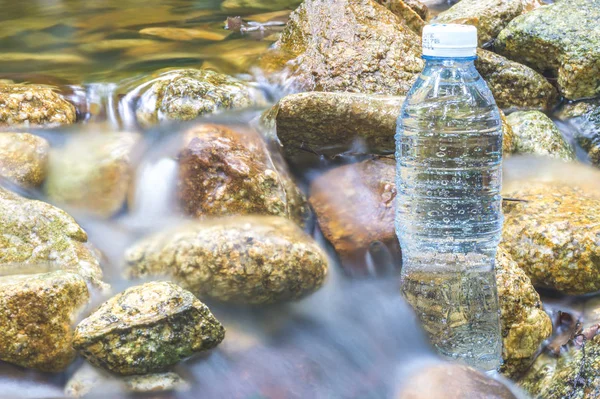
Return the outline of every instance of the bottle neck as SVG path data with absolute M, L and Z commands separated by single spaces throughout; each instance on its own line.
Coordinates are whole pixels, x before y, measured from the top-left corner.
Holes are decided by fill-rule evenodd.
M 455 67 L 468 67 L 474 65 L 474 61 L 478 58 L 476 56 L 468 57 L 446 57 L 426 56 L 421 57 L 426 61 L 426 66 L 432 66 Z

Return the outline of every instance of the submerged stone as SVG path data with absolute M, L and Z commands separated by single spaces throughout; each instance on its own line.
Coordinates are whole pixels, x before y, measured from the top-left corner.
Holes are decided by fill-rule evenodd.
M 600 290 L 600 210 L 600 197 L 582 188 L 555 181 L 542 181 L 527 179 L 514 188 L 507 191 L 502 195 L 519 201 L 505 201 L 503 206 L 505 218 L 503 234 L 503 246 L 531 279 L 535 286 L 553 289 L 562 293 L 575 295 L 591 293 Z
M 299 299 L 319 289 L 323 284 L 327 273 L 328 261 L 326 255 L 314 240 L 288 219 L 271 216 L 239 216 L 186 224 L 167 232 L 154 235 L 140 241 L 126 252 L 127 272 L 128 277 L 169 276 L 199 296 L 213 298 L 221 301 L 242 304 L 257 304 L 274 303 Z
M 576 159 L 574 149 L 565 139 L 552 120 L 543 113 L 538 111 L 519 111 L 508 115 L 507 120 L 511 127 L 514 133 L 515 143 L 515 152 L 522 154 L 532 154 L 540 156 L 545 156 L 566 161 L 572 161 Z
M 74 321 L 81 307 L 87 303 L 89 295 L 85 280 L 77 274 L 60 271 L 50 273 L 6 276 L 0 276 L 0 359 L 20 366 L 51 372 L 63 371 L 73 360 L 76 355 L 71 346 Z
M 474 64 L 490 88 L 499 107 L 503 109 L 535 109 L 546 110 L 553 107 L 557 99 L 557 93 L 555 88 L 540 74 L 526 66 L 509 60 L 499 55 L 486 50 L 478 49 L 478 57 Z
M 588 154 L 589 159 L 593 165 L 600 167 L 600 100 L 585 100 L 579 102 L 566 104 L 561 110 L 558 117 L 569 124 L 574 128 L 574 138 L 578 143 Z
M 49 143 L 43 138 L 27 133 L 0 133 L 0 175 L 21 186 L 28 187 L 37 187 L 41 185 L 46 177 L 47 171 L 47 164 L 49 148 Z
M 138 105 L 135 112 L 139 123 L 146 127 L 165 120 L 190 120 L 202 115 L 230 109 L 251 107 L 265 104 L 265 100 L 261 92 L 242 81 L 227 75 L 209 70 L 187 69 L 165 71 L 154 76 L 149 82 L 144 83 L 135 90 L 143 91 L 138 101 Z
M 405 21 L 382 6 L 371 0 L 306 0 L 291 16 L 280 38 L 273 47 L 261 60 L 261 66 L 268 72 L 280 72 L 285 69 L 291 84 L 300 91 L 343 91 L 395 95 L 403 95 L 409 90 L 423 66 L 421 58 L 421 39 Z
M 271 11 L 287 9 L 293 9 L 301 4 L 302 0 L 224 0 L 221 4 L 221 9 L 226 12 L 233 13 L 264 11 Z
M 53 149 L 50 154 L 48 178 L 45 186 L 46 192 L 52 200 L 103 217 L 109 217 L 121 209 L 126 199 L 132 175 L 131 155 L 140 139 L 138 134 L 121 132 L 115 133 L 83 135 L 70 138 L 65 147 Z
M 76 117 L 75 107 L 62 96 L 49 87 L 39 85 L 0 83 L 0 126 L 52 126 L 75 123 Z
M 35 269 L 58 269 L 77 273 L 96 286 L 103 288 L 107 286 L 102 281 L 102 273 L 96 253 L 87 243 L 87 235 L 71 216 L 56 207 L 40 201 L 29 200 L 0 187 L 0 268 L 18 274 L 20 270 Z
M 87 318 L 78 324 L 73 341 L 73 347 L 94 365 L 122 375 L 141 374 L 164 371 L 169 367 L 195 353 L 214 348 L 224 339 L 225 330 L 219 321 L 211 314 L 210 310 L 191 293 L 170 282 L 150 282 L 139 286 L 132 287 L 108 300 Z
M 526 13 L 535 9 L 543 4 L 540 0 L 461 0 L 446 11 L 439 14 L 432 22 L 441 24 L 448 23 L 465 24 L 477 26 L 479 45 L 481 46 L 492 41 L 508 23 L 516 17 Z
M 184 146 L 179 155 L 179 166 L 178 195 L 185 213 L 198 218 L 205 218 L 213 216 L 244 215 L 252 214 L 282 216 L 303 225 L 309 212 L 305 197 L 295 184 L 285 164 L 278 154 L 270 152 L 264 140 L 256 131 L 246 128 L 203 124 L 191 128 L 184 133 Z
M 501 327 L 503 343 L 503 363 L 501 369 L 502 373 L 510 377 L 518 376 L 532 364 L 541 344 L 552 334 L 552 323 L 550 318 L 543 309 L 542 302 L 539 295 L 535 290 L 530 279 L 526 274 L 512 258 L 504 248 L 500 247 L 496 259 L 496 277 L 501 315 Z
M 597 22 L 600 18 L 600 0 L 564 0 L 548 5 L 516 18 L 499 34 L 494 48 L 500 53 L 511 59 L 529 66 L 545 74 L 551 74 L 557 78 L 557 83 L 560 93 L 570 100 L 598 96 L 600 92 L 600 27 Z

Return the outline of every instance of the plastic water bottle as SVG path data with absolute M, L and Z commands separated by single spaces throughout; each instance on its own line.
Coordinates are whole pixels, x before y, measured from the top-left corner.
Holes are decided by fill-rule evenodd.
M 494 268 L 496 251 L 500 241 L 503 220 L 500 195 L 501 183 L 502 135 L 500 114 L 491 92 L 475 67 L 477 40 L 477 28 L 464 25 L 429 25 L 423 29 L 423 57 L 426 62 L 423 72 L 409 92 L 398 120 L 396 139 L 397 147 L 397 205 L 396 228 L 403 253 L 401 280 L 403 295 L 413 307 L 432 343 L 441 354 L 486 371 L 496 370 L 501 362 L 501 343 L 498 300 Z

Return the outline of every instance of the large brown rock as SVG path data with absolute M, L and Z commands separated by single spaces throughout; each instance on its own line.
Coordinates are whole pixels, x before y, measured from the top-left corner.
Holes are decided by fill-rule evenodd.
M 43 183 L 47 173 L 47 166 L 49 147 L 49 143 L 43 138 L 27 133 L 0 133 L 0 175 L 19 185 L 26 187 L 37 187 Z
M 197 125 L 184 133 L 184 146 L 179 156 L 179 170 L 178 195 L 184 211 L 188 214 L 198 218 L 219 216 L 260 214 L 286 217 L 300 224 L 304 223 L 309 210 L 305 197 L 293 181 L 285 164 L 277 153 L 270 153 L 263 139 L 256 131 L 246 128 L 232 128 L 220 125 Z
M 405 21 L 384 7 L 371 0 L 306 0 L 291 16 L 283 33 L 272 49 L 262 59 L 261 66 L 269 72 L 275 72 L 285 69 L 295 88 L 301 91 L 313 90 L 318 91 L 344 91 L 396 95 L 403 95 L 408 91 L 423 66 L 421 58 L 421 39 Z

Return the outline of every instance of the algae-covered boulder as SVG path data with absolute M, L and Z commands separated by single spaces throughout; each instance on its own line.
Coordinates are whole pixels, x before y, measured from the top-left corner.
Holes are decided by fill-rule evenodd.
M 600 100 L 586 100 L 574 103 L 566 104 L 561 110 L 558 116 L 562 120 L 569 124 L 573 128 L 575 141 L 588 153 L 589 160 L 593 164 L 600 167 Z
M 552 334 L 552 323 L 549 316 L 544 312 L 539 294 L 535 290 L 529 278 L 503 247 L 500 247 L 496 257 L 496 277 L 501 315 L 501 325 L 503 344 L 503 358 L 504 362 L 501 369 L 504 374 L 513 377 L 522 373 L 531 365 L 542 342 Z
M 127 274 L 131 277 L 158 276 L 169 276 L 201 297 L 208 297 L 227 302 L 246 304 L 256 304 L 273 303 L 298 299 L 315 291 L 323 285 L 327 270 L 327 257 L 314 240 L 288 219 L 271 216 L 247 216 L 226 218 L 188 224 L 147 238 L 136 244 L 126 252 Z
M 8 270 L 15 274 L 22 270 L 30 268 L 41 269 L 59 269 L 77 273 L 96 286 L 106 287 L 102 280 L 102 272 L 95 252 L 87 243 L 87 235 L 71 216 L 59 209 L 44 202 L 26 199 L 0 187 L 0 268 Z
M 190 120 L 202 115 L 235 108 L 243 108 L 266 104 L 262 93 L 240 80 L 211 70 L 185 69 L 171 70 L 152 76 L 152 80 L 143 83 L 134 90 L 142 92 L 141 97 L 137 100 L 136 115 L 139 123 L 146 127 L 165 120 Z
M 46 176 L 49 147 L 49 143 L 43 138 L 27 133 L 0 133 L 0 175 L 19 185 L 26 187 L 36 187 L 42 184 Z
M 326 238 L 333 246 L 340 257 L 345 267 L 356 269 L 365 269 L 366 257 L 373 245 L 381 243 L 391 248 L 398 248 L 394 227 L 396 194 L 395 181 L 395 160 L 387 158 L 381 158 L 343 166 L 330 170 L 313 181 L 310 187 L 310 202 L 317 216 L 320 228 Z
M 543 4 L 540 0 L 461 0 L 446 11 L 442 12 L 435 18 L 433 22 L 438 23 L 448 23 L 467 24 L 476 26 L 478 30 L 478 38 L 480 46 L 492 41 L 508 23 L 516 17 L 535 9 Z
M 4 83 L 0 83 L 0 126 L 52 126 L 75 123 L 76 117 L 75 107 L 62 96 L 49 87 L 37 85 Z
M 462 365 L 449 363 L 442 363 L 428 366 L 414 373 L 404 382 L 400 391 L 395 395 L 395 399 L 430 399 L 445 398 L 492 399 L 513 399 L 517 398 L 507 386 L 473 368 Z
M 85 280 L 77 274 L 61 271 L 48 273 L 5 276 L 0 276 L 0 359 L 7 362 L 44 371 L 55 372 L 64 370 L 74 359 L 75 353 L 71 346 L 74 322 L 81 307 L 87 303 L 89 295 Z
M 204 218 L 213 216 L 246 215 L 254 214 L 282 216 L 301 224 L 305 222 L 309 209 L 303 194 L 295 184 L 285 164 L 278 154 L 270 153 L 264 140 L 256 131 L 248 128 L 203 124 L 192 127 L 184 133 L 184 146 L 179 155 L 179 167 L 178 194 L 183 210 L 188 214 L 198 218 Z
M 519 383 L 534 399 L 563 399 L 567 398 L 588 399 L 597 399 L 600 394 L 600 334 L 593 338 L 585 341 L 583 345 L 576 345 L 563 352 L 557 357 L 547 354 L 541 354 Z
M 371 0 L 306 0 L 291 16 L 280 38 L 261 61 L 261 66 L 268 72 L 276 72 L 286 68 L 286 74 L 298 91 L 342 91 L 396 95 L 403 95 L 408 91 L 423 66 L 420 37 L 409 26 L 406 22 L 381 5 Z
M 557 181 L 539 181 L 532 179 L 528 179 L 507 190 L 502 195 L 519 201 L 505 201 L 503 206 L 505 218 L 503 234 L 503 246 L 531 279 L 535 286 L 554 289 L 566 294 L 586 294 L 600 290 L 600 197 L 580 187 Z
M 126 392 L 135 393 L 175 391 L 180 391 L 187 390 L 190 386 L 176 372 L 169 372 L 139 375 L 123 376 L 118 376 L 97 368 L 88 363 L 84 363 L 73 375 L 66 384 L 64 391 L 65 396 L 75 398 L 85 397 L 96 392 L 102 392 L 103 395 L 113 395 L 117 396 Z
M 487 83 L 494 96 L 496 102 L 500 108 L 535 109 L 545 110 L 553 107 L 557 99 L 557 93 L 555 88 L 540 74 L 526 66 L 507 59 L 499 55 L 486 50 L 478 49 L 478 57 L 475 63 L 478 70 Z
M 224 339 L 225 329 L 208 308 L 191 293 L 170 282 L 151 282 L 130 288 L 108 300 L 87 318 L 78 324 L 73 340 L 73 347 L 94 365 L 122 375 L 141 374 L 164 371 L 175 363 L 196 353 L 214 348 Z
M 65 147 L 53 149 L 50 154 L 48 176 L 45 188 L 48 195 L 53 201 L 66 204 L 74 208 L 83 210 L 102 217 L 109 217 L 122 208 L 126 198 L 132 173 L 131 156 L 140 138 L 138 134 L 121 132 L 115 133 L 83 135 L 70 138 Z
M 511 127 L 514 133 L 515 143 L 515 152 L 522 154 L 532 154 L 542 156 L 546 156 L 567 161 L 575 160 L 575 152 L 573 148 L 565 139 L 552 120 L 540 111 L 519 111 L 508 115 L 507 120 Z
M 600 92 L 600 24 L 600 0 L 564 0 L 542 7 L 514 19 L 498 36 L 495 46 L 496 51 L 511 59 L 529 66 L 545 74 L 550 74 L 557 78 L 557 83 L 560 93 L 570 99 L 576 99 L 597 96 Z

